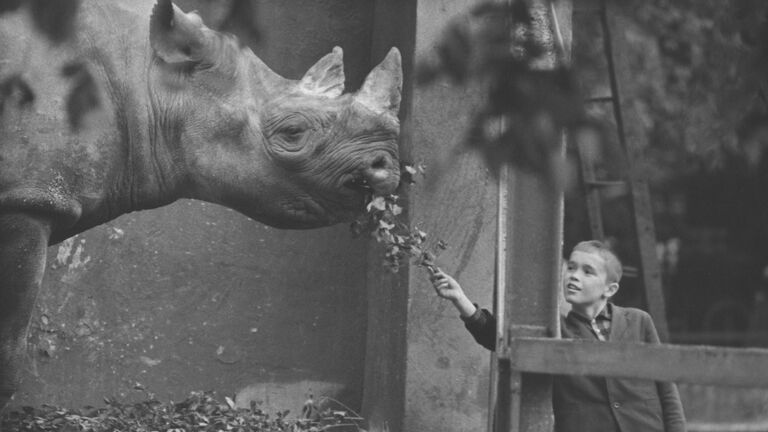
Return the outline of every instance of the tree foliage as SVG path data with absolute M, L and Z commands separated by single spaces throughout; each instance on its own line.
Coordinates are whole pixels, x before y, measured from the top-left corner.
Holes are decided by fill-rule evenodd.
M 656 166 L 652 180 L 663 181 L 687 172 L 720 167 L 730 159 L 737 158 L 754 167 L 762 161 L 768 126 L 768 27 L 768 2 L 753 0 L 715 1 L 625 0 L 618 3 L 618 11 L 625 26 L 620 29 L 635 43 L 629 47 L 633 70 L 638 72 L 631 77 L 625 96 L 642 109 L 649 140 L 645 155 L 650 163 Z M 575 29 L 576 38 L 581 34 Z

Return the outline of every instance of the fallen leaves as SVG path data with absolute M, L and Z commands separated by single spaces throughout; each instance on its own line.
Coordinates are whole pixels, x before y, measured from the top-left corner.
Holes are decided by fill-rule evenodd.
M 104 398 L 105 407 L 86 406 L 81 409 L 70 409 L 47 405 L 39 407 L 24 407 L 20 410 L 7 412 L 2 419 L 2 430 L 41 432 L 45 431 L 90 432 L 124 431 L 139 432 L 164 431 L 196 431 L 215 432 L 222 431 L 245 432 L 295 432 L 299 431 L 316 432 L 328 430 L 362 430 L 358 425 L 363 419 L 349 409 L 334 409 L 330 406 L 319 406 L 310 398 L 311 407 L 304 407 L 305 415 L 294 419 L 288 417 L 289 410 L 280 411 L 271 416 L 258 408 L 256 403 L 252 402 L 249 408 L 238 408 L 232 398 L 225 397 L 223 402 L 218 401 L 213 392 L 194 392 L 184 401 L 163 403 L 137 383 L 134 389 L 146 392 L 147 399 L 136 403 L 122 403 L 113 398 Z M 321 402 L 325 401 L 336 402 L 329 398 L 322 398 Z

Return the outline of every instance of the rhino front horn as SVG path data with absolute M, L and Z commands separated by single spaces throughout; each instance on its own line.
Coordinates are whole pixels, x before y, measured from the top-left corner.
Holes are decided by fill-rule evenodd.
M 378 65 L 370 72 L 361 88 L 354 97 L 357 101 L 375 112 L 389 114 L 396 118 L 398 114 L 401 100 L 402 78 L 401 56 L 399 50 L 393 47 L 382 62 Z

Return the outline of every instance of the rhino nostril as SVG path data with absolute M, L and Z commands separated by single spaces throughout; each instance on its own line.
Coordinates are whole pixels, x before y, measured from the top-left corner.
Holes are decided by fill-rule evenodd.
M 387 160 L 385 156 L 381 155 L 375 158 L 371 165 L 371 167 L 374 169 L 378 170 L 387 168 Z

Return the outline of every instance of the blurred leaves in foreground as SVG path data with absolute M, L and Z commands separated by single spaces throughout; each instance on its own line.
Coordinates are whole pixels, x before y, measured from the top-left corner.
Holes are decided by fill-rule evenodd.
M 29 10 L 30 16 L 37 30 L 47 37 L 52 43 L 56 44 L 66 41 L 73 35 L 75 18 L 80 4 L 80 0 L 0 0 L 0 14 L 15 11 L 23 6 L 27 6 Z
M 21 109 L 31 105 L 34 101 L 35 97 L 34 93 L 25 80 L 18 74 L 14 74 L 5 78 L 0 84 L 0 114 L 2 114 L 6 104 L 9 100 L 16 99 L 16 103 Z
M 445 29 L 433 52 L 417 64 L 417 82 L 422 86 L 443 78 L 461 86 L 477 80 L 485 86 L 485 99 L 481 110 L 475 114 L 465 140 L 467 145 L 481 151 L 489 167 L 496 172 L 504 162 L 547 175 L 548 179 L 557 181 L 563 170 L 558 155 L 562 131 L 574 132 L 594 126 L 587 118 L 571 72 L 561 57 L 552 62 L 552 57 L 563 50 L 562 46 L 551 47 L 553 37 L 547 37 L 551 17 L 548 10 L 539 11 L 526 1 L 517 0 L 511 3 L 490 2 L 477 5 L 466 14 L 450 22 Z
M 220 26 L 221 30 L 231 33 L 237 36 L 241 45 L 252 45 L 258 42 L 262 39 L 262 35 L 256 23 L 258 18 L 257 5 L 254 0 L 230 0 L 227 13 Z
M 84 117 L 90 112 L 98 108 L 100 104 L 99 93 L 95 82 L 91 74 L 83 63 L 75 62 L 65 65 L 62 69 L 61 74 L 72 81 L 72 88 L 67 98 L 66 106 L 70 127 L 74 130 L 80 129 L 83 125 Z

